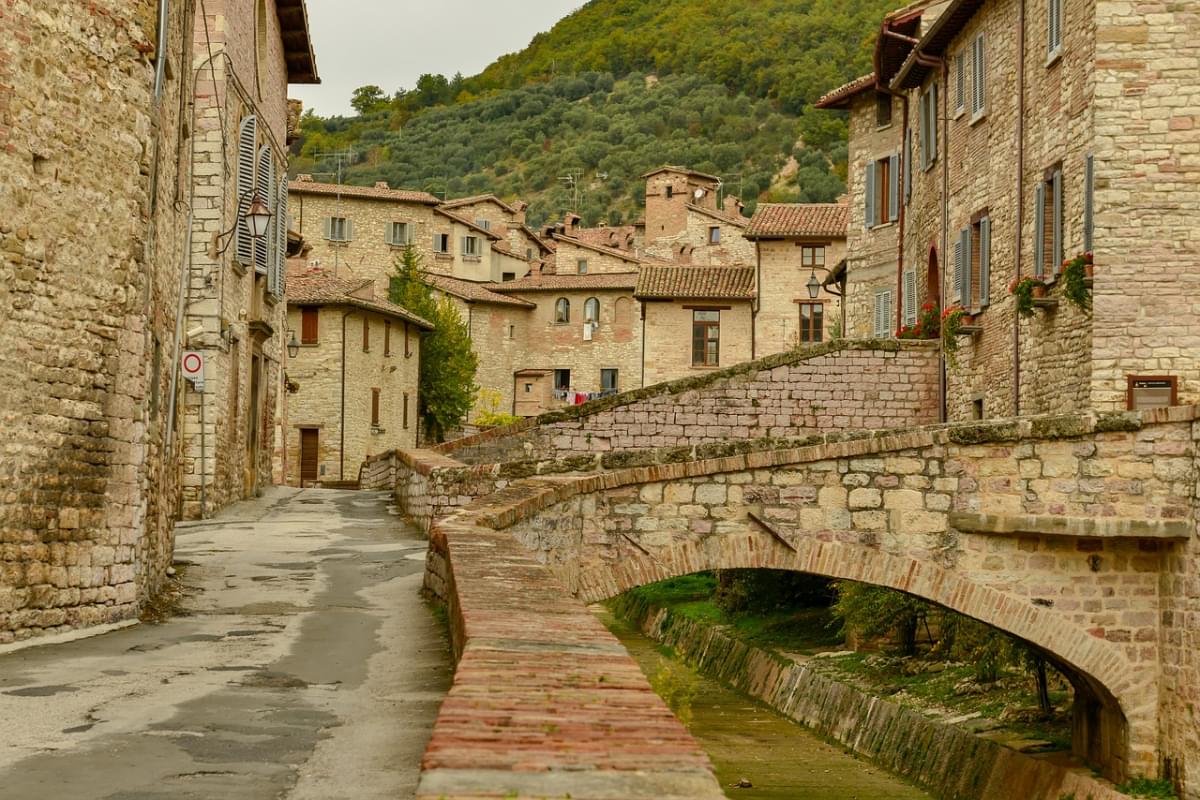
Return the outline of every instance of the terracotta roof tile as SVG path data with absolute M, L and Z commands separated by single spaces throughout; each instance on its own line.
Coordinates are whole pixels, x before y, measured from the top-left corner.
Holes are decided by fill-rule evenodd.
M 489 284 L 489 290 L 497 292 L 525 292 L 600 289 L 626 289 L 632 291 L 638 283 L 638 272 L 628 273 L 601 273 L 582 275 L 531 275 L 521 279 L 500 284 Z
M 485 202 L 492 202 L 506 211 L 511 214 L 516 215 L 518 211 L 492 194 L 474 196 L 454 199 L 442 203 L 442 207 L 450 209 L 455 208 L 474 205 Z
M 823 96 L 813 105 L 817 108 L 836 108 L 843 107 L 848 100 L 855 95 L 874 86 L 877 78 L 873 72 L 867 75 L 862 76 L 829 92 Z
M 753 299 L 755 292 L 753 267 L 645 266 L 641 271 L 634 296 L 642 298 Z
M 735 226 L 744 228 L 748 224 L 749 220 L 743 217 L 731 215 L 721 211 L 692 204 L 687 204 L 687 209 L 700 213 L 716 220 L 724 222 Z
M 746 237 L 751 239 L 764 238 L 821 237 L 843 238 L 847 237 L 848 217 L 848 207 L 845 203 L 829 204 L 777 204 L 765 203 L 758 206 L 746 232 Z
M 387 300 L 375 296 L 373 279 L 336 276 L 320 268 L 309 267 L 305 259 L 293 259 L 288 261 L 286 294 L 288 305 L 346 305 L 362 308 L 404 320 L 432 331 L 433 325 L 410 311 Z
M 430 285 L 446 293 L 467 301 L 526 308 L 535 308 L 537 304 L 517 298 L 508 297 L 493 291 L 494 284 L 482 284 L 441 275 L 424 272 L 423 276 Z
M 576 229 L 571 235 L 580 241 L 592 245 L 620 249 L 636 235 L 636 228 L 630 224 L 626 226 Z
M 423 191 L 399 190 L 390 188 L 341 185 L 315 182 L 308 180 L 294 180 L 289 182 L 289 192 L 326 195 L 342 195 L 348 197 L 415 203 L 435 206 L 442 204 L 440 199 Z

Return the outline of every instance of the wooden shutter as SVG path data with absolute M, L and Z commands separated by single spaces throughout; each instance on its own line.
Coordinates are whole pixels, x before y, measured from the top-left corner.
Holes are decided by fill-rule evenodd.
M 1091 253 L 1094 248 L 1094 156 L 1090 154 L 1086 157 L 1085 164 L 1084 235 L 1084 250 Z
M 971 233 L 973 228 L 968 226 L 960 232 L 962 258 L 961 297 L 960 301 L 964 307 L 969 308 L 973 307 L 972 267 Z
M 254 241 L 248 226 L 243 217 L 251 202 L 255 184 L 255 170 L 257 150 L 257 117 L 249 116 L 240 124 L 238 145 L 236 189 L 237 193 L 235 259 L 241 263 L 248 265 L 254 258 Z
M 985 42 L 984 36 L 981 32 L 975 40 L 973 47 L 973 65 L 972 114 L 977 115 L 984 111 L 986 95 L 986 75 Z
M 276 208 L 276 245 L 273 278 L 270 282 L 270 289 L 276 297 L 282 297 L 285 293 L 288 228 L 288 185 L 286 177 L 278 185 Z
M 258 197 L 273 212 L 274 166 L 270 145 L 264 145 L 260 150 L 258 156 L 258 171 L 255 191 Z M 253 240 L 254 263 L 256 273 L 269 276 L 273 246 L 273 227 L 276 221 L 273 216 L 265 236 Z
M 959 52 L 955 60 L 955 106 L 957 112 L 965 109 L 966 99 L 966 69 L 967 51 L 964 49 Z
M 990 218 L 984 217 L 980 222 L 980 285 L 979 289 L 980 307 L 990 305 Z
M 389 320 L 385 320 L 384 325 L 384 356 L 390 356 L 391 350 L 390 346 L 391 332 L 391 323 Z
M 348 242 L 353 241 L 353 220 L 349 218 L 345 218 L 344 227 L 344 241 Z
M 381 390 L 377 388 L 372 388 L 372 401 L 371 410 L 372 426 L 378 428 L 380 421 L 380 398 Z
M 406 431 L 409 426 L 409 395 L 406 391 L 403 395 L 403 427 Z
M 955 274 L 954 275 L 954 294 L 953 301 L 957 303 L 962 301 L 962 275 L 963 271 L 962 250 L 961 237 L 954 245 L 954 253 L 953 257 Z
M 918 118 L 918 126 L 920 139 L 921 157 L 921 166 L 924 170 L 928 165 L 929 161 L 928 142 L 929 138 L 928 129 L 928 94 L 923 92 L 919 99 Z
M 917 280 L 915 271 L 908 271 L 903 274 L 902 298 L 903 308 L 903 323 L 908 326 L 914 325 L 917 320 L 918 313 Z
M 912 173 L 914 168 L 913 161 L 913 152 L 912 141 L 913 133 L 911 128 L 906 128 L 905 147 L 904 162 L 903 166 L 904 174 L 904 195 L 906 204 L 911 201 L 912 187 Z
M 304 344 L 315 344 L 319 342 L 319 309 L 314 307 L 306 307 L 301 309 L 302 323 L 301 342 Z
M 1063 259 L 1063 210 L 1062 177 L 1061 170 L 1056 170 L 1052 180 L 1053 202 L 1052 259 L 1052 274 L 1056 275 L 1060 272 Z
M 324 231 L 324 238 L 327 240 L 332 240 L 332 217 L 325 217 L 323 221 Z
M 930 85 L 930 103 L 929 107 L 930 121 L 930 163 L 936 160 L 938 155 L 938 91 L 936 82 Z
M 1035 192 L 1035 224 L 1034 247 L 1034 257 L 1035 277 L 1044 277 L 1045 251 L 1045 183 L 1040 181 Z
M 873 161 L 869 161 L 866 168 L 865 185 L 865 227 L 869 229 L 875 226 L 876 222 L 875 216 L 876 212 L 876 205 L 875 201 L 876 193 L 876 163 Z
M 900 172 L 900 163 L 899 153 L 889 156 L 889 174 L 888 178 L 889 202 L 889 221 L 895 221 L 898 219 L 899 211 L 900 186 L 899 182 Z

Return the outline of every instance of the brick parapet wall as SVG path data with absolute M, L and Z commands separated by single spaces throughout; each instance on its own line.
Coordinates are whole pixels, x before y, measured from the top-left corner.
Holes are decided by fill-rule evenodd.
M 437 450 L 467 462 L 482 463 L 632 449 L 696 445 L 733 439 L 796 438 L 823 431 L 911 426 L 936 421 L 938 355 L 934 344 L 919 342 L 840 341 L 773 356 L 704 375 L 647 387 L 436 446 Z

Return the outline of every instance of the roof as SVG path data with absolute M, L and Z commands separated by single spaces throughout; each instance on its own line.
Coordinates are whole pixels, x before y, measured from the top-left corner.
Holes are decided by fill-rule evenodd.
M 985 0 L 951 0 L 950 4 L 930 26 L 926 33 L 908 55 L 891 84 L 896 90 L 917 88 L 923 84 L 932 68 L 927 63 L 923 63 L 919 56 L 938 57 L 943 56 L 949 45 L 983 4 Z
M 276 10 L 279 21 L 289 84 L 320 84 L 310 34 L 310 30 L 305 0 L 276 0 Z
M 898 72 L 917 41 L 915 37 L 919 34 L 923 17 L 929 5 L 937 0 L 918 0 L 906 6 L 888 13 L 882 21 L 877 39 L 873 56 L 874 69 L 878 84 L 888 85 Z
M 813 106 L 821 109 L 843 108 L 847 107 L 850 99 L 863 91 L 875 88 L 876 78 L 874 71 L 872 73 L 859 77 L 825 94 Z
M 613 242 L 624 243 L 636 235 L 636 228 L 632 225 L 623 226 L 588 228 L 577 229 L 572 236 L 580 241 L 595 246 L 599 246 L 622 249 Z
M 522 223 L 520 227 L 522 231 L 538 245 L 540 249 L 547 253 L 552 253 L 554 250 L 553 246 L 540 237 L 535 231 L 526 224 Z
M 721 180 L 718 176 L 711 175 L 679 166 L 664 165 L 641 176 L 643 180 L 658 174 L 669 171 L 682 173 L 690 176 L 718 182 Z
M 442 208 L 455 208 L 480 204 L 486 202 L 490 202 L 498 206 L 507 212 L 515 216 L 518 212 L 510 205 L 500 200 L 493 194 L 487 194 L 455 199 L 442 203 Z
M 751 267 L 646 266 L 642 269 L 635 293 L 636 298 L 752 299 L 755 295 L 755 269 Z
M 638 284 L 638 272 L 628 273 L 602 273 L 579 275 L 531 275 L 516 281 L 488 285 L 492 291 L 505 293 L 514 292 L 524 292 L 578 290 L 623 289 L 632 291 Z
M 537 304 L 517 298 L 513 298 L 491 291 L 492 284 L 482 284 L 442 275 L 425 272 L 423 276 L 427 283 L 441 291 L 459 298 L 469 303 L 482 303 L 529 308 L 535 308 Z
M 629 263 L 638 264 L 643 263 L 645 259 L 640 258 L 631 252 L 596 244 L 592 244 L 570 235 L 560 233 L 556 233 L 553 239 L 623 260 Z
M 315 182 L 310 180 L 291 180 L 289 184 L 289 192 L 325 195 L 341 195 L 347 197 L 422 204 L 436 206 L 441 204 L 441 200 L 430 194 L 422 191 L 390 189 L 384 184 L 373 187 L 342 185 Z
M 845 203 L 825 204 L 797 204 L 765 203 L 758 206 L 745 234 L 748 239 L 792 238 L 813 237 L 846 238 L 848 226 L 848 207 Z
M 286 297 L 289 305 L 305 306 L 328 305 L 343 305 L 357 307 L 411 323 L 427 330 L 434 330 L 434 325 L 404 308 L 385 299 L 374 297 L 374 280 L 358 277 L 336 277 L 325 269 L 309 267 L 305 259 L 290 259 L 288 263 Z
M 494 241 L 498 241 L 502 238 L 497 234 L 476 224 L 475 222 L 446 210 L 442 207 L 434 208 L 434 212 L 450 219 L 488 237 Z
M 719 221 L 739 227 L 745 228 L 749 221 L 744 217 L 731 215 L 718 210 L 696 205 L 690 203 L 686 205 L 689 210 L 697 212 Z

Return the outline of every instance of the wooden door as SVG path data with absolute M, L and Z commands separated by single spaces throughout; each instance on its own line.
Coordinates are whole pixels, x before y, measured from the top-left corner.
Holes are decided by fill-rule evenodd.
M 302 487 L 310 483 L 314 483 L 319 479 L 318 468 L 319 429 L 313 428 L 300 429 L 300 475 Z

